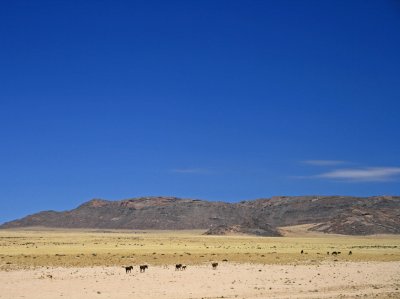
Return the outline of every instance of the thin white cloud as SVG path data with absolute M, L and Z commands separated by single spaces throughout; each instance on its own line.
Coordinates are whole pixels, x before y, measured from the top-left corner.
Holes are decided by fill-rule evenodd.
M 316 177 L 326 179 L 334 179 L 348 181 L 356 181 L 379 182 L 390 181 L 395 179 L 400 178 L 400 167 L 365 167 L 367 168 L 347 169 L 341 169 L 333 170 L 313 177 Z
M 205 174 L 209 172 L 205 169 L 197 168 L 179 168 L 177 169 L 171 169 L 170 172 L 180 174 Z
M 315 166 L 333 166 L 342 164 L 346 163 L 346 161 L 338 160 L 304 160 L 306 161 L 302 161 L 302 163 Z

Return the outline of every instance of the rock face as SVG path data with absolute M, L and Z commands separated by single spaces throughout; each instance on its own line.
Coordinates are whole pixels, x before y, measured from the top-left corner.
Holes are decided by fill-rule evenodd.
M 391 211 L 380 210 L 376 211 L 369 211 L 357 209 L 353 209 L 352 211 L 346 212 L 333 218 L 325 223 L 319 224 L 311 228 L 311 230 L 324 232 L 327 233 L 336 233 L 348 235 L 359 235 L 382 234 L 400 234 L 400 214 L 398 210 L 398 215 L 394 215 Z
M 356 197 L 328 196 L 302 196 L 300 197 L 277 197 L 245 201 L 238 203 L 217 202 L 171 197 L 145 197 L 116 201 L 93 199 L 72 210 L 60 212 L 52 211 L 46 211 L 27 216 L 21 219 L 5 223 L 0 228 L 14 228 L 34 226 L 65 228 L 97 228 L 120 229 L 168 229 L 172 230 L 187 229 L 209 229 L 209 234 L 236 233 L 242 233 L 274 236 L 279 234 L 275 227 L 305 224 L 317 224 L 311 230 L 332 233 L 355 235 L 364 235 L 380 233 L 400 234 L 400 197 L 384 196 L 362 198 Z
M 212 227 L 203 234 L 208 235 L 222 235 L 241 234 L 261 236 L 282 236 L 278 229 L 271 226 L 267 224 L 263 224 L 257 225 L 247 222 L 235 225 L 221 225 L 214 227 Z

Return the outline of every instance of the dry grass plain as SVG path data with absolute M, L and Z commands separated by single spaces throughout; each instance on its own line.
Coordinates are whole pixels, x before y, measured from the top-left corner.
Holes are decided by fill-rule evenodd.
M 202 231 L 144 231 L 32 229 L 28 230 L 0 230 L 0 298 L 133 298 L 350 298 L 400 298 L 400 236 L 375 236 L 361 237 L 319 234 L 306 232 L 306 226 L 280 228 L 286 237 L 275 238 L 243 236 L 204 236 Z M 177 262 L 188 266 L 186 271 L 175 271 L 174 266 Z M 149 264 L 149 269 L 144 273 L 139 273 L 139 264 Z M 134 265 L 132 273 L 126 274 L 122 266 Z M 219 262 L 217 270 L 211 269 L 210 262 Z M 339 256 L 326 255 L 333 251 L 341 251 Z
M 104 230 L 43 230 L 39 229 L 23 230 L 0 230 L 0 269 L 9 269 L 44 266 L 59 267 L 117 266 L 136 264 L 165 265 L 179 263 L 191 265 L 202 264 L 213 261 L 217 262 L 226 259 L 230 262 L 243 263 L 270 264 L 300 264 L 317 263 L 334 260 L 359 262 L 364 261 L 400 261 L 400 236 L 375 236 L 361 237 L 304 233 L 303 227 L 282 228 L 286 237 L 222 236 L 202 236 L 203 231 L 126 231 Z M 333 251 L 339 251 L 342 255 L 334 256 L 326 254 Z M 300 254 L 300 250 L 304 250 L 305 254 Z M 352 251 L 353 255 L 348 255 L 348 251 Z

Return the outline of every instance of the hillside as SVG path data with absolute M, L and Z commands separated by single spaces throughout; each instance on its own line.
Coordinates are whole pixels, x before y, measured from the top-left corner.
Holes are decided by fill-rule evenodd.
M 276 227 L 306 224 L 316 224 L 309 229 L 322 232 L 355 235 L 366 235 L 380 233 L 400 234 L 400 197 L 388 196 L 367 197 L 319 196 L 300 196 L 298 197 L 276 197 L 245 201 L 238 203 L 215 202 L 191 199 L 182 199 L 174 197 L 145 197 L 116 201 L 93 199 L 72 210 L 60 212 L 52 211 L 45 211 L 2 224 L 0 229 L 39 226 L 61 228 L 145 229 L 179 230 L 184 229 L 210 229 L 209 234 L 218 234 L 234 232 L 275 236 L 279 234 Z

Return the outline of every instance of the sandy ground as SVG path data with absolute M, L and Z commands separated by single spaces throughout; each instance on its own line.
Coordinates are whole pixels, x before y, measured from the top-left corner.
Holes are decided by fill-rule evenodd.
M 125 274 L 125 269 L 118 267 L 54 268 L 42 268 L 22 270 L 0 271 L 0 298 L 26 298 L 35 299 L 72 298 L 76 299 L 83 298 L 113 298 L 117 299 L 121 298 L 169 298 L 173 299 L 188 298 L 340 298 L 400 298 L 400 262 L 328 262 L 318 265 L 265 265 L 220 263 L 217 269 L 213 270 L 210 265 L 190 266 L 184 271 L 175 271 L 173 266 L 163 267 L 150 266 L 146 273 L 140 273 L 136 265 L 131 274 Z

